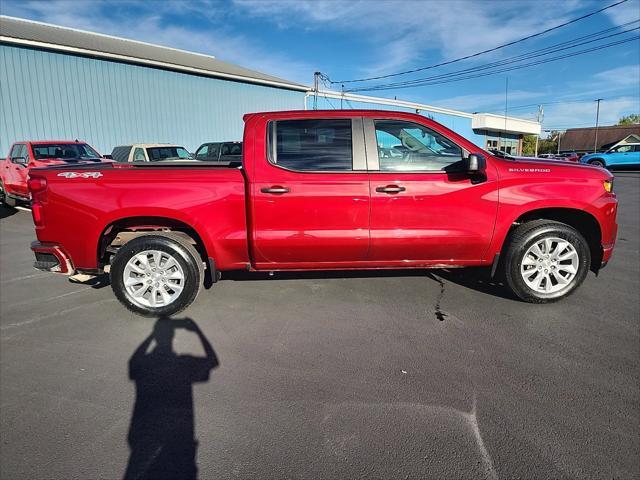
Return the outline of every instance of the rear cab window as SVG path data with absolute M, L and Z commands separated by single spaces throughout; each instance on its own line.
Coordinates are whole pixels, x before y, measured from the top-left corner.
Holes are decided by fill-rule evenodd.
M 165 147 L 151 147 L 147 148 L 147 153 L 149 161 L 176 160 L 185 159 L 189 159 L 190 155 L 188 151 L 182 147 L 169 146 Z
M 41 144 L 33 145 L 32 147 L 34 154 L 35 160 L 58 159 L 69 161 L 89 160 L 96 161 L 100 160 L 100 155 L 88 145 L 80 143 L 60 144 L 51 143 L 53 144 Z
M 270 162 L 279 167 L 290 170 L 304 172 L 341 172 L 354 170 L 353 165 L 354 154 L 353 149 L 354 145 L 352 129 L 353 118 L 337 118 L 335 119 L 313 119 L 279 120 L 271 121 L 268 126 L 268 157 Z
M 118 146 L 113 149 L 111 155 L 113 160 L 121 163 L 125 163 L 129 161 L 129 154 L 133 146 Z

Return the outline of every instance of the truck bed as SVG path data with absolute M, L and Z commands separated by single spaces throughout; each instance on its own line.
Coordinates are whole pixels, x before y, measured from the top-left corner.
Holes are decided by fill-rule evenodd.
M 248 261 L 247 230 L 245 207 L 245 181 L 242 170 L 208 162 L 186 162 L 134 163 L 122 164 L 112 163 L 64 165 L 41 169 L 33 169 L 31 178 L 45 178 L 48 189 L 36 200 L 42 205 L 43 219 L 35 224 L 38 241 L 44 244 L 58 242 L 63 238 L 66 252 L 73 260 L 75 269 L 88 270 L 99 268 L 100 251 L 95 250 L 103 234 L 120 221 L 153 227 L 155 218 L 172 218 L 178 223 L 178 227 L 200 232 L 208 252 L 215 252 L 217 264 L 226 268 L 244 268 Z M 68 232 L 79 232 L 75 236 Z

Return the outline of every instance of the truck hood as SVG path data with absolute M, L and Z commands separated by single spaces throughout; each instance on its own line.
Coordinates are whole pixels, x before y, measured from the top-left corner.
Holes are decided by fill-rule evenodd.
M 587 164 L 583 164 L 578 162 L 571 162 L 563 160 L 547 159 L 542 159 L 536 158 L 527 160 L 510 160 L 500 159 L 507 167 L 509 171 L 527 173 L 528 171 L 544 173 L 548 170 L 552 170 L 556 173 L 561 173 L 570 176 L 572 172 L 580 172 L 579 175 L 587 175 L 591 173 L 596 177 L 600 177 L 604 179 L 613 177 L 611 173 L 606 169 Z
M 517 158 L 511 161 L 512 163 L 517 164 L 526 164 L 537 165 L 563 167 L 591 168 L 598 168 L 588 165 L 583 165 L 578 162 L 572 162 L 560 159 L 553 159 L 531 158 L 529 159 Z

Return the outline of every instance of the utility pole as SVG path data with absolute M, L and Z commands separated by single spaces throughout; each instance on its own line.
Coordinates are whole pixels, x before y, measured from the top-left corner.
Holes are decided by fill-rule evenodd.
M 506 142 L 507 126 L 507 122 L 508 100 L 508 75 L 505 80 L 505 104 L 504 125 L 504 131 L 505 139 L 503 142 L 504 149 L 503 150 L 506 154 Z
M 540 103 L 537 118 L 537 120 L 540 125 L 542 124 L 543 116 L 544 116 L 543 105 L 541 104 Z M 534 157 L 538 157 L 538 150 L 540 133 L 536 135 L 535 152 Z
M 598 134 L 599 120 L 599 114 L 600 102 L 604 99 L 600 98 L 595 100 L 597 102 L 596 123 L 595 130 L 594 151 L 593 153 L 596 153 L 598 144 L 597 143 Z
M 557 148 L 557 153 L 559 156 L 560 152 L 561 134 L 563 132 L 559 131 L 558 131 Z
M 314 98 L 314 105 L 313 109 L 317 111 L 317 100 L 318 96 L 319 80 L 321 73 L 322 72 L 314 72 L 314 80 L 313 84 Z

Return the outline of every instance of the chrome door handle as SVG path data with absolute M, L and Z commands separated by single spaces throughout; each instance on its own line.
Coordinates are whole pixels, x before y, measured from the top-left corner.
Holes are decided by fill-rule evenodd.
M 291 190 L 289 188 L 280 186 L 271 186 L 273 187 L 266 188 L 262 188 L 261 191 L 262 193 L 277 194 L 282 194 L 287 193 Z
M 376 188 L 376 192 L 385 193 L 397 193 L 405 191 L 406 189 L 407 188 L 395 185 L 389 185 L 382 187 L 378 187 Z

